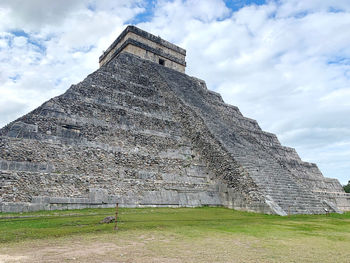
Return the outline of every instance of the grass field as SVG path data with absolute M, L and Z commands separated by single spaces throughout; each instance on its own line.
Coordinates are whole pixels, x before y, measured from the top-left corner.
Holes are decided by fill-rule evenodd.
M 114 224 L 98 224 L 106 216 L 114 214 L 114 209 L 93 209 L 41 212 L 17 214 L 0 214 L 0 262 L 164 262 L 350 262 L 350 213 L 325 215 L 303 215 L 284 217 L 241 212 L 228 209 L 203 207 L 204 208 L 155 208 L 119 209 L 119 231 L 113 231 Z

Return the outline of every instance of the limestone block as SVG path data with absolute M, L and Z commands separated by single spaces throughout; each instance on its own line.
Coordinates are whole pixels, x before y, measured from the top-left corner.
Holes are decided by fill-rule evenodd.
M 27 138 L 30 137 L 31 133 L 35 133 L 38 132 L 38 126 L 36 125 L 25 123 L 21 121 L 16 121 L 18 122 L 13 123 L 10 128 L 8 132 L 7 136 L 12 137 L 18 138 L 19 137 Z
M 46 196 L 35 196 L 31 198 L 31 202 L 34 204 L 49 204 L 50 202 L 50 197 Z
M 207 191 L 209 192 L 199 192 L 199 198 L 201 205 L 219 206 L 222 205 L 221 199 L 220 198 L 220 194 L 217 192 L 211 192 Z
M 68 205 L 66 204 L 51 204 L 50 206 L 50 210 L 66 210 L 68 209 Z
M 50 206 L 49 204 L 42 204 L 36 203 L 38 204 L 28 203 L 27 210 L 28 208 L 28 212 L 31 212 L 43 210 L 49 210 Z
M 67 204 L 72 203 L 72 202 L 71 198 L 65 197 L 50 197 L 49 202 L 51 204 Z
M 108 193 L 106 189 L 96 188 L 90 188 L 89 191 L 89 198 L 91 203 L 99 204 L 100 203 L 107 203 L 108 201 Z
M 128 192 L 120 196 L 120 203 L 122 206 L 129 207 L 137 207 L 140 202 L 140 195 L 136 195 L 136 194 L 132 192 Z
M 187 198 L 185 206 L 190 207 L 195 207 L 203 205 L 201 203 L 200 197 L 199 199 L 199 194 L 197 193 L 187 192 L 186 195 L 186 200 Z
M 1 160 L 0 162 L 0 166 L 1 170 L 8 170 L 8 162 L 4 160 Z
M 2 205 L 2 212 L 26 212 L 29 210 L 27 209 L 28 205 L 27 204 L 18 202 L 18 203 L 3 202 Z

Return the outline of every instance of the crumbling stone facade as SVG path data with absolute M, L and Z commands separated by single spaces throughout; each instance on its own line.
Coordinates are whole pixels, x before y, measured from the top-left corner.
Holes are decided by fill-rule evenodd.
M 204 81 L 189 76 L 178 71 L 139 57 L 128 52 L 120 52 L 79 84 L 71 86 L 65 93 L 46 102 L 38 108 L 4 127 L 0 131 L 0 212 L 82 208 L 87 207 L 113 207 L 117 201 L 123 207 L 155 206 L 190 207 L 207 205 L 212 206 L 223 206 L 243 210 L 283 215 L 290 214 L 318 214 L 333 211 L 350 210 L 350 195 L 346 194 L 336 179 L 324 178 L 315 164 L 303 162 L 294 149 L 282 146 L 275 135 L 262 131 L 256 121 L 243 116 L 237 107 L 224 103 L 220 95 L 207 89 Z

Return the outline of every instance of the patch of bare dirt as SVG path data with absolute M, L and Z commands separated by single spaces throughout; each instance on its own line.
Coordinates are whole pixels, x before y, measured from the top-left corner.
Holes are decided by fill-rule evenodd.
M 138 237 L 134 240 L 126 239 L 118 239 L 118 235 L 106 235 L 105 237 L 93 238 L 86 240 L 79 240 L 78 238 L 51 240 L 47 241 L 39 240 L 41 241 L 23 242 L 17 246 L 15 245 L 0 248 L 0 263 L 21 262 L 29 263 L 34 262 L 103 262 L 107 263 L 112 262 L 141 262 L 156 262 L 177 263 L 182 261 L 177 259 L 158 256 L 156 251 L 147 249 L 147 244 L 156 239 L 152 236 L 146 236 Z M 166 241 L 156 240 L 162 242 Z M 102 239 L 108 239 L 103 241 Z
M 11 262 L 18 262 L 28 259 L 24 256 L 13 256 L 4 254 L 0 254 L 0 263 Z

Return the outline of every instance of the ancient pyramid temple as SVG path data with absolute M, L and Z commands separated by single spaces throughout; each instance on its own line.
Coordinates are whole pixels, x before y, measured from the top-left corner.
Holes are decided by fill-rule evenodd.
M 237 107 L 225 104 L 220 95 L 207 89 L 205 82 L 185 74 L 185 50 L 133 26 L 128 26 L 100 58 L 100 68 L 81 82 L 72 86 L 62 95 L 51 99 L 38 108 L 0 129 L 0 212 L 85 208 L 90 207 L 114 207 L 116 202 L 125 207 L 160 206 L 180 207 L 211 206 L 223 206 L 235 209 L 281 215 L 292 214 L 319 214 L 327 212 L 339 212 L 350 209 L 350 196 L 346 194 L 337 180 L 323 177 L 316 165 L 302 161 L 294 149 L 282 146 L 275 135 L 261 130 L 256 121 L 243 116 Z

